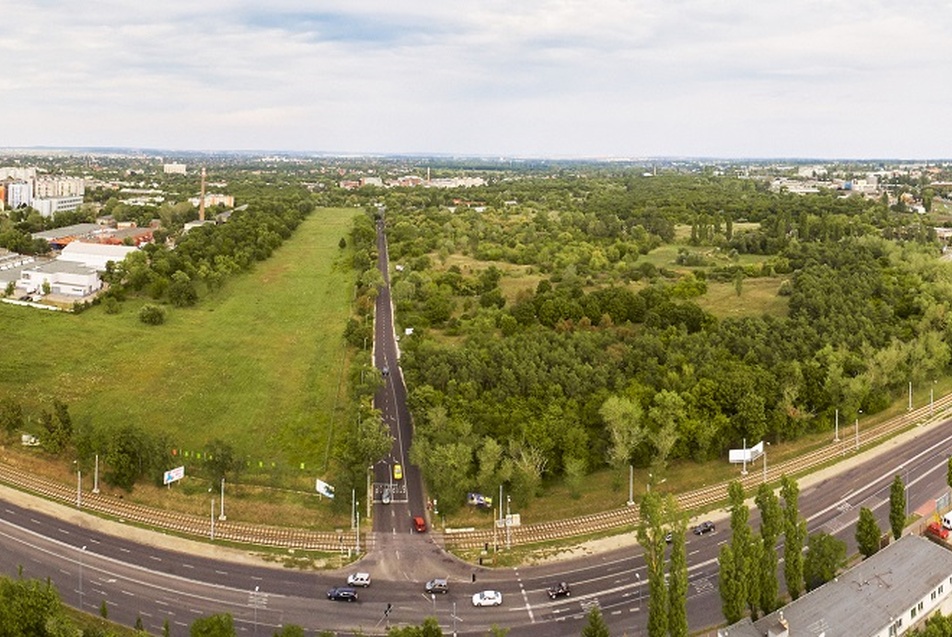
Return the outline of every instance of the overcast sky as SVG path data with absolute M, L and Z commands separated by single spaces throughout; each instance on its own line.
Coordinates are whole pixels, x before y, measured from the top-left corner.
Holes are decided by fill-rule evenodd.
M 260 150 L 568 157 L 779 157 L 928 159 L 952 157 L 952 2 L 946 0 L 844 2 L 840 0 L 429 0 L 295 0 L 30 1 L 0 0 L 0 60 L 4 72 L 0 90 L 0 146 L 119 146 L 190 150 Z

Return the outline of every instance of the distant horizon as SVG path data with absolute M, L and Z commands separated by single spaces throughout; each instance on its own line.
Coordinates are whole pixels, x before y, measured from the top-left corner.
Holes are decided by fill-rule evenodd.
M 590 163 L 655 162 L 693 162 L 697 163 L 714 162 L 743 163 L 789 162 L 798 163 L 886 163 L 913 164 L 918 163 L 937 164 L 952 163 L 952 157 L 844 157 L 774 156 L 752 157 L 662 155 L 654 156 L 544 156 L 452 153 L 395 152 L 391 153 L 374 152 L 306 150 L 268 149 L 186 149 L 114 145 L 98 146 L 56 146 L 36 145 L 32 146 L 12 146 L 0 147 L 0 155 L 21 153 L 26 154 L 58 153 L 67 154 L 104 154 L 141 155 L 157 157 L 230 155 L 235 156 L 260 156 L 265 155 L 344 159 L 428 159 L 474 160 L 495 162 L 528 161 L 576 162 Z

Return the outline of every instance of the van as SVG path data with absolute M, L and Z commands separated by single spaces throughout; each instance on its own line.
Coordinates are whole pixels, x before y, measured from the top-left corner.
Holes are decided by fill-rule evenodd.
M 942 526 L 948 530 L 952 530 L 952 511 L 943 515 L 942 520 Z

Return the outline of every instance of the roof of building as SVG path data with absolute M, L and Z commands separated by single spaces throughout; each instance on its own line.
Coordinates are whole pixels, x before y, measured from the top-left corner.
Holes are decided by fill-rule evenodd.
M 753 622 L 747 619 L 728 628 L 729 637 L 762 637 L 783 618 L 789 626 L 789 636 L 850 635 L 858 637 L 877 634 L 952 576 L 952 552 L 921 536 L 907 535 L 855 566 L 838 577 L 773 613 Z
M 73 236 L 81 236 L 91 234 L 102 229 L 100 225 L 93 223 L 81 223 L 40 232 L 32 233 L 32 238 L 40 238 L 50 240 Z
M 61 256 L 68 257 L 74 256 L 78 254 L 112 257 L 116 257 L 120 261 L 128 254 L 137 250 L 137 248 L 130 246 L 74 241 L 65 246 L 61 252 Z
M 22 269 L 31 272 L 39 272 L 69 274 L 74 274 L 87 275 L 97 273 L 95 269 L 74 261 L 56 259 L 48 262 L 27 265 Z

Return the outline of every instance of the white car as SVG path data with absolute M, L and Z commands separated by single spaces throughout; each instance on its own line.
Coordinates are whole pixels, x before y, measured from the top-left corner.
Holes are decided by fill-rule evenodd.
M 355 587 L 368 587 L 371 583 L 371 577 L 369 573 L 363 572 L 357 572 L 348 576 L 347 581 L 347 585 Z
M 489 590 L 474 594 L 472 598 L 472 603 L 474 607 L 497 606 L 502 605 L 502 596 L 501 592 Z

